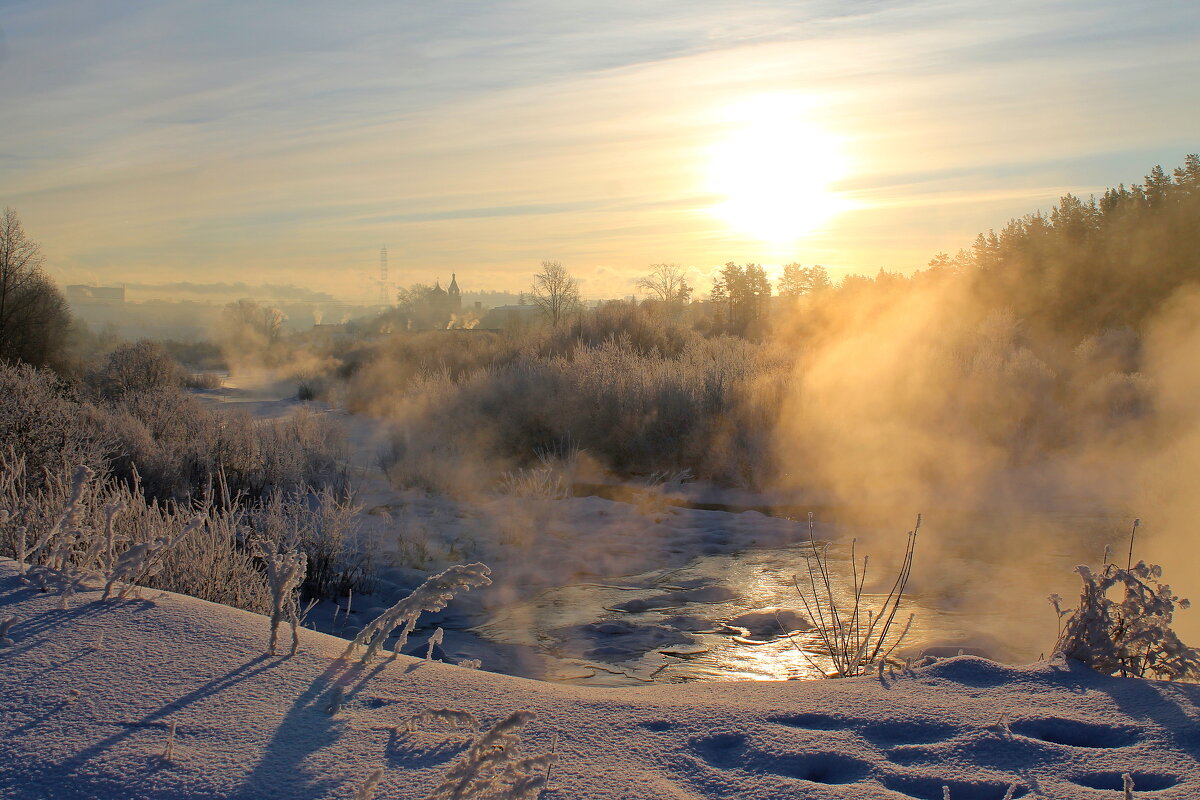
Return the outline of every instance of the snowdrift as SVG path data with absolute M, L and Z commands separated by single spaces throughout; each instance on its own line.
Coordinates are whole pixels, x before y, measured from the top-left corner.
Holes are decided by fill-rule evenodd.
M 1013 796 L 1079 800 L 1123 798 L 1122 774 L 1133 775 L 1135 798 L 1200 798 L 1200 687 L 1102 676 L 1072 663 L 1043 663 L 1014 669 L 972 656 L 935 660 L 902 672 L 847 680 L 659 685 L 630 689 L 598 689 L 537 682 L 400 656 L 362 663 L 339 660 L 347 641 L 304 629 L 296 657 L 267 657 L 268 618 L 186 597 L 146 590 L 136 599 L 101 601 L 99 590 L 81 592 L 62 610 L 59 599 L 22 584 L 12 561 L 0 561 L 0 619 L 18 615 L 0 652 L 0 798 L 43 798 L 349 798 L 377 770 L 384 770 L 375 798 L 424 799 L 472 743 L 472 733 L 434 721 L 409 727 L 409 719 L 432 707 L 469 711 L 486 726 L 519 709 L 536 714 L 523 733 L 528 753 L 557 752 L 547 797 L 695 800 L 699 798 L 941 800 L 946 786 L 953 800 L 1000 800 L 1014 784 Z

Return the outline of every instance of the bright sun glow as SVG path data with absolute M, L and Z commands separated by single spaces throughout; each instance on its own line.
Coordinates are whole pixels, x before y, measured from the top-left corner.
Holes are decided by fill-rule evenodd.
M 709 161 L 708 188 L 725 199 L 710 210 L 730 227 L 772 244 L 788 244 L 806 235 L 851 205 L 845 198 L 830 191 L 830 185 L 847 174 L 847 166 L 836 138 L 813 123 L 809 104 L 796 95 L 766 95 L 732 106 L 727 112 L 732 132 L 712 148 Z

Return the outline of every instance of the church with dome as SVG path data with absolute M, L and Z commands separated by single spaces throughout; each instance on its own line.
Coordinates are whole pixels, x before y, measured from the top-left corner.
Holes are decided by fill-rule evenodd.
M 462 308 L 461 292 L 454 273 L 447 289 L 441 289 L 439 278 L 434 287 L 429 294 L 429 302 L 434 313 L 438 316 L 447 318 L 461 314 Z

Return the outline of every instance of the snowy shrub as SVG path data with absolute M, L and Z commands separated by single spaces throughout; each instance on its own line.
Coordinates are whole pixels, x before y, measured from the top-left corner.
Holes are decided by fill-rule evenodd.
M 807 580 L 805 586 L 794 576 L 793 582 L 825 651 L 829 654 L 833 667 L 832 677 L 852 677 L 866 674 L 874 667 L 881 671 L 888 657 L 907 635 L 913 618 L 910 613 L 907 623 L 894 635 L 893 628 L 911 571 L 916 540 L 921 524 L 920 514 L 913 530 L 909 532 L 904 556 L 890 592 L 877 610 L 866 608 L 863 600 L 869 557 L 862 558 L 861 567 L 856 560 L 852 543 L 850 561 L 852 569 L 852 603 L 840 605 L 836 597 L 828 559 L 814 537 L 813 515 L 810 511 L 808 521 L 808 536 L 812 555 L 808 557 Z M 824 674 L 828 674 L 806 651 L 799 647 L 790 634 L 788 638 L 810 665 Z
M 335 686 L 329 693 L 325 709 L 331 716 L 337 714 L 341 709 L 345 700 L 345 695 L 344 688 L 340 686 Z
M 343 494 L 347 487 L 344 438 L 335 424 L 322 417 L 303 410 L 283 420 L 257 423 L 243 413 L 214 411 L 179 389 L 163 387 L 129 394 L 100 408 L 91 409 L 92 424 L 112 446 L 108 464 L 112 473 L 130 483 L 136 470 L 145 492 L 152 498 L 186 500 L 203 494 L 219 474 L 234 496 L 255 500 L 276 491 L 291 493 L 330 486 Z
M 499 481 L 499 489 L 501 493 L 522 497 L 533 497 L 553 499 L 563 499 L 571 496 L 574 484 L 578 481 L 582 463 L 587 454 L 568 438 L 552 448 L 540 450 L 536 453 L 537 466 L 503 472 Z
M 622 335 L 556 343 L 529 336 L 471 363 L 442 364 L 425 353 L 411 353 L 412 340 L 384 340 L 375 347 L 374 358 L 352 376 L 348 392 L 350 408 L 404 420 L 382 458 L 387 473 L 397 484 L 449 491 L 494 483 L 499 463 L 511 472 L 505 479 L 507 490 L 554 493 L 556 481 L 536 464 L 538 454 L 554 450 L 563 440 L 585 450 L 600 466 L 625 475 L 691 470 L 701 478 L 754 484 L 769 474 L 775 453 L 772 426 L 792 378 L 791 353 L 727 337 L 705 339 L 693 334 L 663 350 L 644 347 Z M 469 473 L 484 472 L 482 480 Z
M 81 465 L 75 472 L 67 500 L 51 525 L 27 547 L 27 526 L 21 526 L 17 533 L 16 557 L 19 563 L 19 572 L 43 591 L 58 589 L 62 597 L 62 607 L 66 608 L 67 600 L 90 574 L 88 568 L 100 555 L 104 542 L 84 525 L 82 500 L 88 482 L 95 476 L 91 469 Z M 12 517 L 6 513 L 6 521 Z
M 547 770 L 558 758 L 554 752 L 525 757 L 521 750 L 521 730 L 535 715 L 530 711 L 516 711 L 498 722 L 474 741 L 462 758 L 449 769 L 441 781 L 428 796 L 426 800 L 537 800 L 547 779 Z
M 299 610 L 298 601 L 298 589 L 305 576 L 307 560 L 305 554 L 291 548 L 277 553 L 274 544 L 269 545 L 260 540 L 255 540 L 255 546 L 266 568 L 268 585 L 272 599 L 270 622 L 271 627 L 268 654 L 272 656 L 276 655 L 279 624 L 286 619 L 290 624 L 292 636 L 290 655 L 295 655 L 298 647 Z
M 86 466 L 78 466 L 73 476 L 69 495 L 53 523 L 30 544 L 27 538 L 27 528 L 23 527 L 19 534 L 19 543 L 15 558 L 22 564 L 40 562 L 45 557 L 47 567 L 57 572 L 66 569 L 71 544 L 83 534 L 78 528 L 82 511 L 81 502 L 86 485 L 96 474 Z
M 181 368 L 157 342 L 142 340 L 135 343 L 124 345 L 111 352 L 100 366 L 88 376 L 93 390 L 106 400 L 116 400 L 129 394 L 165 388 L 176 388 L 183 385 L 184 374 Z
M 150 344 L 116 352 L 117 364 L 108 364 L 91 377 L 95 383 L 88 400 L 78 389 L 46 370 L 0 363 L 0 451 L 25 459 L 28 483 L 35 489 L 48 469 L 52 474 L 83 463 L 103 476 L 117 477 L 131 486 L 136 480 L 149 499 L 189 501 L 202 496 L 221 474 L 234 496 L 255 500 L 274 490 L 292 492 L 331 487 L 343 494 L 348 485 L 344 440 L 339 426 L 320 415 L 303 412 L 283 420 L 258 425 L 246 415 L 210 409 L 182 390 L 167 368 L 157 362 Z
M 257 434 L 263 484 L 257 488 L 259 493 L 274 489 L 294 491 L 302 487 L 332 487 L 343 495 L 348 487 L 347 452 L 344 434 L 341 428 L 323 415 L 303 408 L 285 418 L 257 428 Z
M 571 488 L 564 480 L 562 475 L 553 469 L 545 467 L 527 468 L 502 473 L 499 483 L 499 492 L 519 497 L 532 498 L 562 499 L 571 496 Z
M 116 580 L 129 581 L 134 558 L 155 550 L 151 571 L 135 570 L 132 581 L 260 613 L 270 613 L 272 606 L 263 565 L 246 541 L 247 532 L 306 554 L 309 568 L 302 590 L 310 597 L 335 597 L 354 591 L 370 591 L 373 569 L 370 541 L 364 540 L 357 523 L 358 507 L 339 497 L 331 487 L 305 494 L 276 492 L 259 503 L 237 497 L 218 472 L 216 484 L 191 503 L 147 500 L 136 469 L 130 483 L 63 466 L 34 482 L 23 459 L 0 450 L 0 553 L 50 571 L 41 577 L 58 584 L 77 568 L 107 580 L 116 565 L 117 551 L 145 544 L 127 556 Z M 188 525 L 199 518 L 201 525 Z
M 88 425 L 83 402 L 73 388 L 52 372 L 23 365 L 0 363 L 0 450 L 11 462 L 19 459 L 23 462 L 31 488 L 38 488 L 47 472 L 54 473 L 82 464 L 95 467 L 101 464 L 108 449 L 103 433 Z
M 270 611 L 270 598 L 263 573 L 239 539 L 245 512 L 229 503 L 209 497 L 189 507 L 146 500 L 136 484 L 132 487 L 115 480 L 102 481 L 85 467 L 44 474 L 40 485 L 31 483 L 24 462 L 0 452 L 0 552 L 24 563 L 18 569 L 32 569 L 31 579 L 48 589 L 73 591 L 81 579 L 93 576 L 109 585 L 110 592 L 122 581 L 190 595 L 260 613 Z
M 275 492 L 248 513 L 248 523 L 261 538 L 300 550 L 307 558 L 307 569 L 303 589 L 305 596 L 326 599 L 345 596 L 353 592 L 367 592 L 371 591 L 374 566 L 374 549 L 371 542 L 365 540 L 359 521 L 359 515 L 362 509 L 347 497 L 338 495 L 332 487 L 325 487 L 317 492 L 288 494 Z
M 341 657 L 350 658 L 358 647 L 366 647 L 360 662 L 365 664 L 375 655 L 396 628 L 402 628 L 393 651 L 398 652 L 403 648 L 421 613 L 441 611 L 458 591 L 491 584 L 490 569 L 481 562 L 465 565 L 455 565 L 427 579 L 409 595 L 398 602 L 366 626 L 347 647 Z
M 177 727 L 177 721 L 172 720 L 168 727 L 168 737 L 161 759 L 170 762 L 173 758 L 173 751 Z
M 220 372 L 202 371 L 200 372 L 192 372 L 186 373 L 183 379 L 183 384 L 185 388 L 196 390 L 202 390 L 211 391 L 223 388 L 224 377 Z
M 1124 569 L 1110 562 L 1098 573 L 1086 566 L 1075 567 L 1083 582 L 1078 608 L 1063 610 L 1059 595 L 1050 596 L 1060 618 L 1067 617 L 1055 647 L 1055 652 L 1083 663 L 1104 674 L 1165 679 L 1200 680 L 1200 649 L 1185 645 L 1171 627 L 1176 606 L 1187 609 L 1189 602 L 1172 594 L 1170 587 L 1161 583 L 1162 567 L 1139 562 Z M 1118 599 L 1109 598 L 1112 591 Z

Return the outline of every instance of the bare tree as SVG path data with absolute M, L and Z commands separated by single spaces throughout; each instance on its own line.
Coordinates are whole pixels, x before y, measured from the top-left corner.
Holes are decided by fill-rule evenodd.
M 639 288 L 647 290 L 654 298 L 667 303 L 686 303 L 690 298 L 692 289 L 685 281 L 686 270 L 678 264 L 669 264 L 663 263 L 650 265 L 650 274 L 638 279 L 634 284 Z
M 581 305 L 578 283 L 559 262 L 542 261 L 542 272 L 535 275 L 531 300 L 555 327 L 563 320 L 578 311 Z
M 42 271 L 43 258 L 39 245 L 27 238 L 16 211 L 6 207 L 0 217 L 0 360 L 25 362 L 40 366 L 55 361 L 64 347 L 70 323 L 70 317 L 65 299 L 51 280 Z

